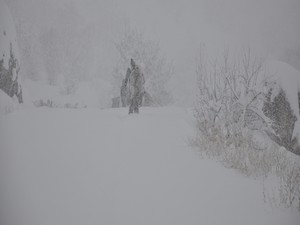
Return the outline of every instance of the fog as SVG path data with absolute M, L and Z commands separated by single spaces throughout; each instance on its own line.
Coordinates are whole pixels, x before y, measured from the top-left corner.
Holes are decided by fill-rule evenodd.
M 219 224 L 224 225 L 246 224 L 299 225 L 300 217 L 300 9 L 300 0 L 0 0 L 0 225 L 29 225 L 152 224 Z
M 108 78 L 116 62 L 117 53 L 114 45 L 120 38 L 125 29 L 129 27 L 141 31 L 147 40 L 157 42 L 163 55 L 174 65 L 174 74 L 171 83 L 171 89 L 182 89 L 174 94 L 176 98 L 181 98 L 180 102 L 185 102 L 190 94 L 190 90 L 195 82 L 195 58 L 201 45 L 205 45 L 209 52 L 213 54 L 220 54 L 225 47 L 229 47 L 233 51 L 245 46 L 249 46 L 258 54 L 268 58 L 280 58 L 287 49 L 294 49 L 300 47 L 300 0 L 255 0 L 251 1 L 241 0 L 187 0 L 183 1 L 159 0 L 148 1 L 132 0 L 127 1 L 117 0 L 15 0 L 7 0 L 16 21 L 25 21 L 33 26 L 36 32 L 42 33 L 51 28 L 61 30 L 57 27 L 69 28 L 73 27 L 87 33 L 82 39 L 91 43 L 88 50 L 93 62 L 89 67 L 91 73 Z M 78 48 L 86 48 L 79 44 Z

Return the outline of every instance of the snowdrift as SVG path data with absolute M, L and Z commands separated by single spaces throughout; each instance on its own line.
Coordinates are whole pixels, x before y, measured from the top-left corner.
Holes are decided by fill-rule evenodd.
M 5 225 L 53 225 L 60 224 L 71 225 L 94 224 L 117 225 L 155 225 L 159 224 L 186 225 L 206 224 L 221 225 L 299 225 L 300 215 L 296 212 L 271 210 L 268 205 L 263 203 L 262 188 L 258 181 L 246 178 L 211 161 L 201 160 L 190 148 L 186 140 L 195 134 L 194 120 L 191 111 L 177 108 L 142 108 L 139 115 L 128 115 L 127 108 L 105 110 L 89 109 L 68 110 L 52 109 L 42 109 L 26 110 L 5 116 L 5 120 L 0 118 L 1 127 L 0 144 L 1 153 L 0 162 L 0 212 L 1 222 Z
M 10 98 L 8 95 L 1 90 L 0 91 L 0 115 L 2 115 L 10 113 L 14 111 L 19 108 L 17 100 L 15 99 Z

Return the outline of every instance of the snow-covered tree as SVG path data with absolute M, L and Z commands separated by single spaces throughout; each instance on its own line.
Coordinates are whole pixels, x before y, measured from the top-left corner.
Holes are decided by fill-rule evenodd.
M 130 59 L 133 58 L 141 69 L 145 77 L 145 88 L 147 92 L 151 95 L 156 104 L 161 105 L 165 105 L 171 102 L 171 97 L 167 90 L 167 83 L 173 72 L 173 69 L 170 63 L 163 57 L 161 55 L 160 49 L 158 44 L 154 42 L 146 40 L 141 32 L 131 29 L 127 29 L 124 33 L 120 40 L 115 43 L 115 46 L 119 57 L 113 72 L 113 84 L 116 93 L 120 93 L 120 87 L 124 78 L 126 74 L 127 69 L 130 65 Z
M 286 63 L 278 61 L 271 61 L 267 63 L 268 69 L 268 73 L 272 74 L 274 78 L 274 81 L 272 85 L 272 89 L 269 90 L 266 101 L 264 105 L 264 111 L 267 116 L 273 121 L 272 127 L 276 135 L 270 135 L 273 140 L 281 146 L 296 154 L 300 155 L 299 135 L 300 131 L 300 117 L 299 113 L 300 105 L 300 72 L 291 66 Z
M 293 137 L 293 132 L 295 127 L 295 123 L 297 120 L 297 118 L 293 112 L 287 98 L 284 90 L 280 88 L 279 92 L 273 99 L 273 89 L 270 89 L 264 104 L 264 111 L 266 115 L 273 121 L 272 127 L 276 135 L 269 133 L 269 136 L 277 143 L 281 146 L 283 146 L 290 151 L 300 155 L 299 149 L 297 149 L 298 146 L 297 139 Z
M 16 33 L 14 22 L 10 12 L 8 8 L 4 2 L 0 1 L 0 89 L 4 92 L 11 97 L 17 96 L 19 103 L 23 103 L 22 90 L 20 85 L 19 76 L 20 67 L 19 60 L 19 55 L 17 42 Z

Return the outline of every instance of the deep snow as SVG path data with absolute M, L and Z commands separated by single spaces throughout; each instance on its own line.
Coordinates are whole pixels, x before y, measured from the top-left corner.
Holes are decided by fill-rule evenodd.
M 194 135 L 193 118 L 189 110 L 174 108 L 142 108 L 140 115 L 127 115 L 127 109 L 93 110 L 89 109 L 73 110 L 40 108 L 20 111 L 0 117 L 1 128 L 0 133 L 0 175 L 1 225 L 74 225 L 111 224 L 146 225 L 171 224 L 252 225 L 282 225 L 299 224 L 300 218 L 299 213 L 272 211 L 268 205 L 263 203 L 261 185 L 259 181 L 245 178 L 231 170 L 224 169 L 216 163 L 201 159 L 188 144 L 188 139 Z

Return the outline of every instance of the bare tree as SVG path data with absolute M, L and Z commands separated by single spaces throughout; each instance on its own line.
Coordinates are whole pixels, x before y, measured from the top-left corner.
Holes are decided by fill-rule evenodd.
M 199 123 L 199 128 L 209 135 L 217 127 L 219 135 L 226 139 L 230 139 L 230 137 L 243 135 L 245 139 L 248 134 L 242 134 L 248 130 L 265 130 L 272 131 L 271 127 L 272 121 L 264 114 L 263 109 L 265 98 L 272 82 L 264 73 L 263 60 L 253 56 L 249 48 L 242 52 L 241 57 L 237 58 L 230 54 L 228 49 L 224 50 L 222 57 L 211 59 L 202 48 L 197 61 L 196 71 L 198 79 L 199 94 L 197 104 L 195 108 L 196 116 Z M 217 133 L 214 131 L 214 135 Z
M 263 111 L 263 107 L 265 100 L 265 98 L 272 84 L 270 76 L 265 75 L 263 64 L 264 60 L 252 55 L 250 48 L 248 48 L 242 52 L 241 60 L 236 68 L 235 67 L 236 71 L 230 80 L 227 76 L 225 72 L 224 76 L 226 81 L 231 88 L 230 89 L 232 92 L 234 97 L 233 102 L 231 106 L 236 117 L 235 119 L 240 122 L 242 126 L 252 129 L 258 129 L 265 128 L 269 129 L 272 122 L 268 117 L 266 117 Z

